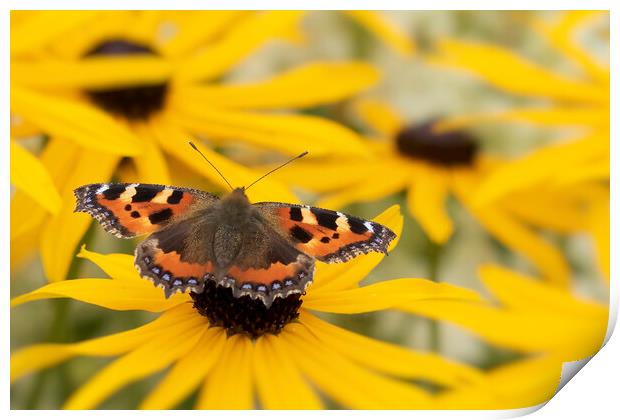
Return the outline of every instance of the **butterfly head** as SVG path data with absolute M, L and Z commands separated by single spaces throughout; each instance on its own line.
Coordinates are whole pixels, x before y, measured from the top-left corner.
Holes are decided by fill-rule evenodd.
M 240 226 L 249 220 L 249 215 L 252 209 L 251 204 L 245 192 L 245 187 L 240 187 L 234 189 L 229 193 L 222 197 L 220 207 L 229 224 Z
M 223 197 L 222 198 L 223 201 L 227 201 L 232 203 L 237 202 L 241 204 L 249 204 L 249 200 L 245 192 L 246 191 L 246 187 L 237 187 Z

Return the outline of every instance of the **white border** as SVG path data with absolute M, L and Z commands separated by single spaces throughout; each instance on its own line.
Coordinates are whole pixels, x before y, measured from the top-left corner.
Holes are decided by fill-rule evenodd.
M 330 0 L 298 1 L 293 4 L 289 1 L 265 1 L 231 0 L 219 3 L 182 0 L 172 2 L 160 0 L 136 1 L 123 0 L 93 1 L 86 2 L 73 0 L 46 2 L 26 0 L 22 1 L 3 1 L 0 7 L 2 11 L 1 24 L 3 35 L 0 42 L 3 60 L 1 72 L 4 89 L 0 100 L 2 120 L 3 145 L 5 153 L 0 154 L 0 167 L 7 181 L 9 177 L 9 96 L 7 92 L 9 84 L 9 9 L 82 9 L 86 8 L 109 9 L 203 9 L 371 9 L 396 10 L 435 10 L 466 9 L 519 10 L 530 9 L 611 9 L 611 45 L 618 46 L 617 26 L 619 22 L 611 1 L 589 1 L 563 0 L 546 1 L 522 0 L 517 2 L 475 1 L 448 1 L 436 0 L 432 2 L 412 1 L 338 1 Z M 424 418 L 441 419 L 458 417 L 479 419 L 515 417 L 537 411 L 531 418 L 550 419 L 591 416 L 596 419 L 614 418 L 618 413 L 617 382 L 620 371 L 620 341 L 613 337 L 601 351 L 585 367 L 577 380 L 570 381 L 542 410 L 536 411 L 539 407 L 517 410 L 493 411 L 401 412 L 387 411 L 382 414 L 404 418 Z M 5 180 L 0 189 L 5 204 L 0 209 L 2 216 L 3 249 L 2 260 L 5 274 L 1 283 L 5 303 L 2 307 L 5 335 L 10 331 L 8 298 L 10 273 L 9 250 L 9 184 Z M 0 399 L 3 409 L 9 412 L 9 340 L 3 340 L 3 361 L 0 365 L 2 376 Z M 84 418 L 85 412 L 50 411 L 35 412 L 23 411 L 10 411 L 9 416 L 16 418 L 32 418 L 42 416 L 51 419 Z M 618 289 L 616 271 L 612 259 L 610 323 L 607 340 L 615 324 L 618 308 Z M 237 412 L 223 412 L 175 411 L 175 416 L 187 417 L 191 416 L 228 417 L 246 414 Z M 251 417 L 294 416 L 303 418 L 314 414 L 306 412 L 250 412 Z M 358 417 L 375 416 L 370 412 L 348 411 L 321 412 L 321 416 Z M 618 164 L 618 133 L 616 119 L 612 119 L 612 137 L 611 159 Z M 146 416 L 163 419 L 169 416 L 168 412 L 121 411 L 123 416 Z M 611 250 L 617 249 L 618 222 L 611 218 Z M 611 115 L 617 111 L 617 84 L 612 77 Z M 611 215 L 619 214 L 618 194 L 612 194 Z M 91 411 L 86 414 L 92 418 L 107 418 L 111 413 L 104 411 Z M 612 166 L 612 192 L 617 186 L 617 170 Z M 612 52 L 611 65 L 614 70 L 619 68 L 617 55 Z

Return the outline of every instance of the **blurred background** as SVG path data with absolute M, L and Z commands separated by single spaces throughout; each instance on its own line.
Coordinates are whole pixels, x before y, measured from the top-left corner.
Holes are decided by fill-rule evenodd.
M 443 11 L 381 12 L 415 42 L 416 52 L 411 56 L 399 55 L 357 22 L 342 13 L 317 11 L 307 13 L 302 22 L 301 32 L 306 39 L 300 43 L 274 41 L 257 50 L 223 78 L 232 81 L 249 81 L 263 79 L 310 60 L 353 59 L 368 61 L 382 71 L 382 79 L 363 95 L 391 103 L 409 121 L 421 121 L 431 117 L 455 115 L 466 112 L 500 109 L 533 101 L 502 92 L 461 72 L 441 70 L 428 64 L 424 57 L 433 51 L 436 40 L 445 37 L 486 42 L 507 47 L 516 53 L 549 68 L 559 71 L 569 69 L 562 56 L 522 23 L 533 17 L 548 17 L 552 12 Z M 519 357 L 517 353 L 491 346 L 458 327 L 430 321 L 400 312 L 387 312 L 350 316 L 331 316 L 330 321 L 349 329 L 380 339 L 419 349 L 435 351 L 454 359 L 485 368 L 496 366 Z M 138 326 L 155 317 L 144 313 L 111 311 L 74 301 L 65 304 L 61 321 L 53 316 L 58 301 L 47 300 L 16 307 L 11 314 L 11 350 L 46 341 L 55 328 L 59 341 L 68 342 L 99 336 Z M 525 263 L 486 233 L 460 205 L 452 199 L 448 202 L 448 211 L 455 221 L 456 232 L 442 249 L 435 279 L 470 288 L 485 293 L 476 275 L 478 264 L 491 261 L 517 268 L 527 267 Z M 370 203 L 350 205 L 343 211 L 368 218 L 373 217 L 392 204 L 401 204 L 405 217 L 403 237 L 398 246 L 365 282 L 404 277 L 431 277 L 433 269 L 431 261 L 437 248 L 427 238 L 416 221 L 407 214 L 405 192 Z M 12 385 L 11 408 L 32 408 L 35 398 L 37 408 L 58 408 L 68 394 L 109 361 L 100 359 L 79 357 L 45 372 L 45 381 L 39 381 L 36 374 Z M 561 129 L 522 124 L 489 124 L 469 129 L 484 150 L 502 156 L 517 156 L 563 136 Z M 546 238 L 553 242 L 568 258 L 578 294 L 604 302 L 609 291 L 596 268 L 593 241 L 586 235 L 563 236 L 545 233 Z M 35 255 L 13 267 L 11 279 L 11 297 L 39 288 L 46 282 L 39 257 Z M 99 226 L 91 225 L 83 242 L 92 250 L 103 253 L 112 252 L 132 253 L 136 242 L 119 240 L 104 233 Z M 101 406 L 109 409 L 135 406 L 161 374 L 129 386 Z M 327 116 L 357 130 L 361 129 L 345 102 L 303 110 L 305 114 Z M 602 60 L 608 60 L 608 23 L 604 19 L 583 41 L 584 46 Z M 73 277 L 96 277 L 104 275 L 89 262 L 73 265 L 70 272 Z M 256 164 L 232 146 L 222 152 L 248 165 Z M 204 180 L 190 180 L 193 186 L 217 191 L 216 187 Z M 39 140 L 35 138 L 21 143 L 35 151 Z M 269 162 L 281 162 L 282 156 L 273 154 L 266 157 Z M 302 199 L 311 201 L 316 197 L 301 193 Z M 179 181 L 186 183 L 193 175 L 189 174 Z

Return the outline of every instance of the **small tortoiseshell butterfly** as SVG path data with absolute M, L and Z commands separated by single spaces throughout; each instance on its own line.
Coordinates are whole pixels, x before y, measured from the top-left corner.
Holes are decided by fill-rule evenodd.
M 387 253 L 387 247 L 396 236 L 391 230 L 379 224 L 335 211 L 300 205 L 272 202 L 250 203 L 243 187 L 234 189 L 221 199 L 209 193 L 193 189 L 149 184 L 106 183 L 84 185 L 74 191 L 77 201 L 76 212 L 85 212 L 95 218 L 105 230 L 120 238 L 130 238 L 151 233 L 135 250 L 135 265 L 141 275 L 163 289 L 167 298 L 178 291 L 202 292 L 207 281 L 233 289 L 233 297 L 249 296 L 253 299 L 260 299 L 268 309 L 276 298 L 304 292 L 313 279 L 315 259 L 328 263 L 345 262 L 359 255 L 374 252 Z

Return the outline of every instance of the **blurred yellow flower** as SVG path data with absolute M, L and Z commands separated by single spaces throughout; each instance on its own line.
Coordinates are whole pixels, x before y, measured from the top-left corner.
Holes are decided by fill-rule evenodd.
M 602 62 L 579 43 L 579 35 L 594 24 L 610 18 L 607 11 L 569 11 L 560 13 L 548 22 L 535 17 L 531 24 L 536 33 L 566 59 L 576 74 L 550 71 L 502 47 L 487 44 L 449 40 L 439 42 L 437 54 L 430 58 L 430 62 L 451 69 L 462 69 L 479 77 L 505 92 L 546 100 L 547 104 L 535 107 L 521 107 L 490 113 L 463 115 L 443 120 L 440 128 L 450 130 L 487 122 L 510 122 L 535 124 L 552 127 L 573 127 L 579 132 L 571 138 L 538 148 L 522 157 L 499 167 L 484 179 L 475 192 L 474 205 L 483 206 L 494 201 L 508 199 L 516 193 L 533 188 L 553 189 L 560 194 L 577 190 L 586 191 L 587 198 L 580 205 L 586 208 L 586 221 L 583 228 L 591 232 L 597 249 L 597 261 L 604 278 L 609 280 L 609 190 L 595 182 L 608 183 L 610 174 L 610 77 L 609 64 Z
M 448 301 L 430 305 L 423 302 L 401 305 L 399 309 L 422 316 L 448 322 L 472 332 L 493 345 L 522 353 L 523 357 L 485 372 L 485 383 L 439 393 L 434 403 L 443 409 L 509 409 L 529 407 L 547 402 L 555 394 L 560 382 L 563 363 L 580 360 L 594 355 L 602 346 L 607 333 L 609 310 L 607 305 L 577 296 L 546 285 L 538 280 L 497 265 L 487 264 L 480 267 L 479 274 L 482 281 L 496 301 Z
M 31 346 L 14 352 L 11 361 L 11 376 L 13 380 L 79 355 L 106 357 L 119 356 L 69 397 L 64 408 L 77 409 L 94 408 L 124 386 L 172 366 L 139 406 L 145 409 L 171 409 L 199 387 L 196 408 L 255 408 L 254 391 L 258 398 L 258 406 L 266 409 L 323 408 L 318 391 L 344 407 L 373 409 L 384 408 L 428 408 L 432 403 L 432 393 L 406 380 L 419 379 L 450 389 L 476 386 L 485 380 L 478 370 L 446 359 L 438 355 L 410 350 L 353 333 L 327 323 L 309 312 L 316 311 L 354 314 L 382 310 L 407 303 L 424 302 L 428 305 L 445 301 L 479 301 L 478 295 L 465 289 L 421 279 L 396 279 L 362 287 L 357 285 L 385 256 L 377 254 L 363 255 L 346 264 L 330 265 L 319 263 L 313 284 L 304 297 L 298 320 L 288 323 L 278 335 L 267 333 L 254 340 L 245 335 L 228 336 L 222 327 L 210 327 L 207 319 L 192 307 L 189 294 L 178 294 L 165 300 L 162 291 L 138 276 L 133 266 L 133 256 L 120 254 L 102 255 L 82 249 L 81 255 L 98 265 L 112 279 L 79 279 L 53 283 L 14 299 L 12 305 L 40 299 L 68 297 L 115 310 L 138 310 L 161 313 L 154 321 L 132 330 L 71 344 L 43 344 Z M 397 232 L 402 231 L 402 217 L 396 205 L 374 219 Z M 255 321 L 251 310 L 236 305 L 235 317 L 247 316 Z
M 485 203 L 507 196 L 513 192 L 541 185 L 551 186 L 556 185 L 565 186 L 586 181 L 606 181 L 610 177 L 610 79 L 609 64 L 602 62 L 579 43 L 578 36 L 582 29 L 598 19 L 609 20 L 609 13 L 601 11 L 571 11 L 560 13 L 548 22 L 536 17 L 531 23 L 534 30 L 566 59 L 574 72 L 555 72 L 518 55 L 503 47 L 481 43 L 452 40 L 443 40 L 438 43 L 438 52 L 429 59 L 431 63 L 450 69 L 462 69 L 509 93 L 545 100 L 545 105 L 522 107 L 494 112 L 464 115 L 447 120 L 442 124 L 444 129 L 453 129 L 485 122 L 510 122 L 527 123 L 553 127 L 578 127 L 578 133 L 569 139 L 539 148 L 510 164 L 499 169 L 482 184 L 477 194 L 477 201 Z
M 89 225 L 88 219 L 76 219 L 72 212 L 72 189 L 84 183 L 110 181 L 123 156 L 131 157 L 136 167 L 136 182 L 171 184 L 169 162 L 171 156 L 219 186 L 223 186 L 221 179 L 185 145 L 189 138 L 208 139 L 214 146 L 233 139 L 283 153 L 298 153 L 305 149 L 316 155 L 329 154 L 365 155 L 366 151 L 354 132 L 323 118 L 270 111 L 313 106 L 340 100 L 367 87 L 376 81 L 378 73 L 371 65 L 355 62 L 315 62 L 301 66 L 260 82 L 222 83 L 221 78 L 251 53 L 269 40 L 287 35 L 300 19 L 302 12 L 292 11 L 255 12 L 229 11 L 26 11 L 11 14 L 11 93 L 12 135 L 17 142 L 25 135 L 42 134 L 49 137 L 40 155 L 36 180 L 28 181 L 18 166 L 31 156 L 14 147 L 12 155 L 12 181 L 18 189 L 11 202 L 11 238 L 14 249 L 13 262 L 19 261 L 39 242 L 46 275 L 51 282 L 64 279 L 77 245 Z M 260 175 L 214 151 L 205 149 L 204 153 L 238 186 Z M 250 192 L 253 200 L 278 200 L 295 202 L 297 198 L 275 179 L 267 179 Z M 61 209 L 50 186 L 50 178 L 62 198 Z M 51 245 L 59 234 L 64 238 L 63 246 L 58 248 Z
M 453 195 L 490 234 L 511 249 L 529 259 L 546 279 L 559 286 L 567 287 L 569 279 L 569 267 L 560 251 L 536 232 L 535 227 L 566 233 L 577 231 L 585 227 L 585 215 L 580 209 L 580 205 L 587 192 L 586 186 L 572 191 L 557 191 L 542 187 L 516 193 L 498 202 L 483 206 L 474 204 L 474 192 L 487 176 L 508 163 L 480 151 L 472 137 L 462 131 L 436 132 L 432 121 L 409 125 L 397 111 L 385 103 L 369 100 L 359 100 L 356 109 L 366 125 L 371 127 L 381 138 L 367 138 L 367 144 L 372 152 L 372 157 L 364 161 L 348 159 L 310 159 L 287 168 L 275 175 L 282 181 L 324 194 L 316 205 L 336 209 L 355 202 L 370 202 L 406 190 L 409 213 L 416 219 L 431 240 L 440 244 L 447 242 L 454 230 L 453 222 L 445 207 L 448 196 Z

